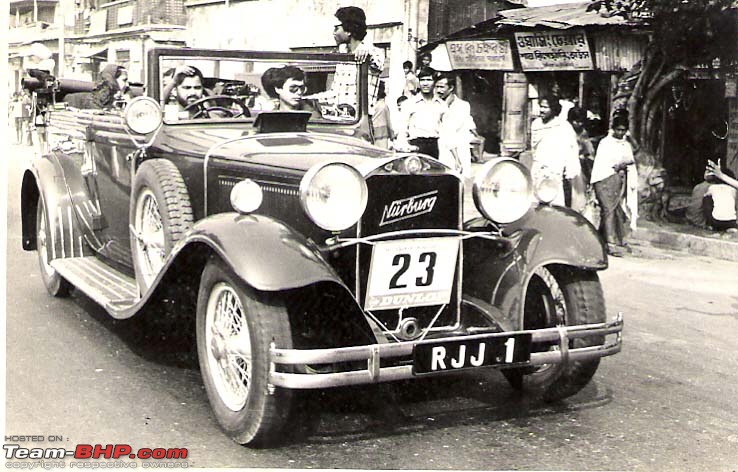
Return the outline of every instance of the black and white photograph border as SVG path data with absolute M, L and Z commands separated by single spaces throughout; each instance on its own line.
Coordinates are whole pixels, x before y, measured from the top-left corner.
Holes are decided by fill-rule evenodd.
M 9 0 L 8 24 L 0 23 L 6 92 L 0 102 L 9 111 L 0 118 L 7 128 L 0 188 L 6 188 L 2 342 L 4 353 L 3 451 L 5 468 L 195 468 L 409 470 L 738 470 L 738 265 L 738 240 L 732 232 L 690 224 L 685 216 L 708 159 L 730 172 L 738 171 L 738 117 L 735 7 L 727 8 L 734 29 L 710 31 L 710 41 L 731 43 L 729 56 L 721 49 L 668 78 L 666 59 L 651 68 L 635 66 L 651 51 L 641 42 L 654 34 L 658 11 L 617 11 L 623 5 L 652 3 L 596 1 L 570 5 L 541 0 L 491 2 L 486 0 Z M 301 392 L 300 412 L 277 447 L 251 447 L 238 444 L 219 425 L 200 372 L 194 319 L 177 323 L 152 319 L 115 319 L 93 298 L 62 283 L 57 290 L 70 290 L 69 298 L 50 297 L 36 250 L 24 250 L 22 188 L 36 160 L 50 153 L 41 121 L 16 121 L 12 104 L 31 70 L 48 70 L 52 79 L 94 83 L 107 63 L 124 65 L 132 88 L 146 83 L 145 55 L 154 47 L 335 53 L 334 30 L 347 26 L 334 13 L 349 5 L 365 11 L 368 37 L 386 58 L 378 77 L 385 83 L 389 111 L 410 134 L 409 120 L 395 104 L 408 88 L 402 62 L 412 61 L 412 74 L 426 52 L 435 71 L 456 74 L 455 93 L 469 104 L 475 128 L 470 140 L 471 166 L 456 174 L 462 181 L 463 219 L 482 218 L 475 186 L 500 158 L 513 158 L 532 170 L 537 163 L 530 132 L 544 97 L 559 96 L 587 112 L 595 130 L 597 113 L 606 135 L 616 108 L 629 113 L 638 179 L 634 187 L 642 201 L 628 235 L 613 251 L 601 240 L 606 268 L 597 272 L 608 320 L 624 318 L 621 352 L 601 359 L 593 378 L 574 395 L 554 402 L 516 389 L 498 368 L 472 369 L 439 376 Z M 583 250 L 579 232 L 555 242 L 564 253 Z M 552 19 L 569 21 L 565 28 L 540 27 Z M 557 209 L 550 201 L 541 203 L 569 216 L 579 209 Z M 641 86 L 637 73 L 652 74 Z

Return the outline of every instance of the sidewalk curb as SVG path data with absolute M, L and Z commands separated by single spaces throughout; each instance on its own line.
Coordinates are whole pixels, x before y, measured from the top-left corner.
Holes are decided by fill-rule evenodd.
M 648 228 L 640 227 L 631 234 L 631 238 L 637 241 L 646 243 L 656 247 L 689 253 L 694 255 L 711 257 L 726 260 L 738 262 L 738 240 L 724 240 L 674 232 L 656 228 Z

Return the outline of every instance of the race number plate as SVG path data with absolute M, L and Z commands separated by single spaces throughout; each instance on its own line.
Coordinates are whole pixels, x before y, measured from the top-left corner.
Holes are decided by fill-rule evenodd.
M 418 374 L 425 374 L 494 365 L 509 365 L 529 362 L 530 358 L 531 335 L 527 333 L 501 337 L 484 338 L 474 340 L 416 344 L 413 350 L 413 373 Z
M 447 237 L 389 241 L 378 243 L 373 248 L 368 285 L 364 309 L 369 310 L 379 310 L 406 307 L 441 305 L 449 302 L 455 273 L 460 239 Z

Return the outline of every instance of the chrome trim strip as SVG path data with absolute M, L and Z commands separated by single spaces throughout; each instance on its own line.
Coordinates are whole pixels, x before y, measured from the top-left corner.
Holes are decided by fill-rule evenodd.
M 66 258 L 65 252 L 64 229 L 64 225 L 62 209 L 61 207 L 57 207 L 57 216 L 59 223 L 60 234 L 61 242 L 61 246 L 62 258 Z
M 82 208 L 81 208 L 78 203 L 75 207 L 77 209 L 77 213 L 81 219 L 88 230 L 92 231 L 91 225 L 89 223 L 85 217 L 82 211 Z M 89 212 L 89 209 L 85 206 L 84 208 Z
M 56 248 L 56 240 L 55 236 L 56 228 L 55 219 L 51 218 L 50 212 L 44 203 L 44 208 L 47 214 L 45 216 L 47 220 L 47 230 L 51 237 L 51 242 L 52 260 L 57 259 Z
M 518 263 L 518 258 L 513 254 L 513 261 L 504 269 L 502 273 L 498 278 L 494 288 L 492 292 L 491 303 L 494 304 L 496 299 L 497 293 L 502 281 L 512 267 Z
M 74 257 L 74 236 L 73 232 L 72 215 L 72 210 L 71 206 L 67 206 L 67 214 L 69 222 L 69 231 L 70 249 L 71 257 Z

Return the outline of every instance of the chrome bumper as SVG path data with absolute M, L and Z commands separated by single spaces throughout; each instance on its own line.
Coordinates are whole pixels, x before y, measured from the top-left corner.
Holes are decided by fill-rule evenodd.
M 549 328 L 545 329 L 458 336 L 440 339 L 369 345 L 343 348 L 303 350 L 276 348 L 273 343 L 270 350 L 271 363 L 269 381 L 271 386 L 295 389 L 313 389 L 385 382 L 414 378 L 413 365 L 380 367 L 380 360 L 400 357 L 411 358 L 414 346 L 424 343 L 436 343 L 440 341 L 470 341 L 528 333 L 532 334 L 532 343 L 558 342 L 558 350 L 530 353 L 530 360 L 526 365 L 557 364 L 609 356 L 620 352 L 622 343 L 623 314 L 619 312 L 615 319 L 605 323 Z M 367 364 L 367 369 L 333 373 L 285 373 L 276 371 L 276 365 L 311 365 L 364 360 Z M 569 348 L 569 340 L 579 338 L 598 335 L 616 335 L 614 340 L 600 345 L 578 348 Z M 444 374 L 455 370 L 447 370 Z

